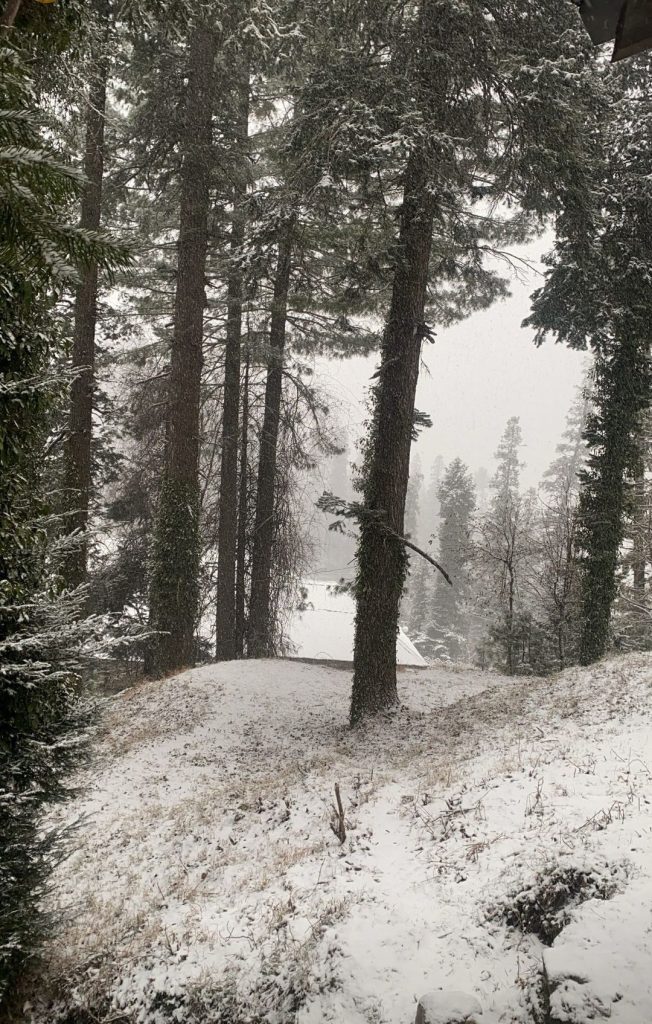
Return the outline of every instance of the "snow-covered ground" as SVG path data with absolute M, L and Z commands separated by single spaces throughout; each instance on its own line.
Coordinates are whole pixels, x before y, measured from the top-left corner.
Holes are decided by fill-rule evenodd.
M 74 1019 L 166 1024 L 173 1022 L 301 1024 L 412 1024 L 419 996 L 442 989 L 442 1003 L 475 996 L 484 1010 L 479 1022 L 585 1022 L 607 1018 L 615 1024 L 652 1022 L 652 657 L 632 655 L 545 680 L 512 680 L 476 671 L 406 670 L 400 674 L 401 710 L 352 733 L 346 728 L 350 674 L 334 669 L 285 661 L 260 661 L 207 666 L 123 692 L 108 702 L 82 795 L 56 814 L 56 822 L 80 819 L 71 856 L 56 869 L 50 904 L 61 924 L 47 949 L 29 1019 L 54 1024 L 62 1007 L 90 1007 L 93 1016 Z M 335 782 L 340 786 L 346 813 L 346 839 L 342 847 L 331 828 Z M 567 890 L 579 893 L 565 908 Z

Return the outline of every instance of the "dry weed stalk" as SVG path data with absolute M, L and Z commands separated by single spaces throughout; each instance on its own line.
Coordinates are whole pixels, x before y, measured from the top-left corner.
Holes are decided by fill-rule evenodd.
M 335 783 L 334 787 L 336 800 L 336 806 L 333 806 L 333 818 L 331 821 L 331 828 L 342 846 L 346 839 L 345 816 L 340 793 L 339 783 Z

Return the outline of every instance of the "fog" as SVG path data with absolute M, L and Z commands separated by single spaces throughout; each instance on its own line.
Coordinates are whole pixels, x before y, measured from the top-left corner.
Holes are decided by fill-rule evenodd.
M 493 456 L 508 417 L 519 416 L 524 436 L 522 481 L 525 486 L 535 486 L 550 463 L 564 427 L 565 417 L 590 362 L 586 353 L 572 351 L 550 339 L 537 349 L 533 331 L 520 325 L 529 312 L 531 292 L 542 282 L 540 270 L 532 269 L 511 281 L 511 295 L 488 310 L 476 313 L 459 325 L 439 331 L 433 344 L 425 344 L 416 407 L 432 417 L 433 428 L 423 430 L 412 452 L 418 453 L 426 481 L 434 458 L 441 454 L 445 464 L 458 455 L 474 471 L 482 467 L 493 473 Z M 344 361 L 318 360 L 315 377 L 334 401 L 337 419 L 352 448 L 359 437 L 366 411 L 365 402 L 369 381 L 378 363 L 377 355 Z M 539 256 L 540 249 L 530 249 L 530 256 Z

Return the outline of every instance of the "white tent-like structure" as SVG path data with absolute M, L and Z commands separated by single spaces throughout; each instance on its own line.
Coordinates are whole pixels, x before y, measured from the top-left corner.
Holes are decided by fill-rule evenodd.
M 302 582 L 300 603 L 290 613 L 285 630 L 288 641 L 287 657 L 315 661 L 353 663 L 355 601 L 349 592 L 337 592 L 337 584 L 333 582 L 311 580 Z M 397 637 L 397 665 L 402 666 L 425 667 L 427 663 L 401 628 Z

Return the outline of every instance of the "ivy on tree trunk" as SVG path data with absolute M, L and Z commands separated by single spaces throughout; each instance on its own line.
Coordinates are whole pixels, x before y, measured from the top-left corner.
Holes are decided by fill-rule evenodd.
M 202 348 L 205 298 L 204 281 L 207 247 L 209 200 L 212 161 L 212 101 L 216 38 L 209 26 L 199 23 L 190 34 L 189 65 L 186 101 L 186 129 L 180 180 L 181 190 L 176 294 L 167 405 L 165 464 L 155 526 L 150 591 L 150 622 L 158 633 L 149 669 L 159 674 L 188 666 L 194 662 L 194 635 L 198 613 L 200 541 L 199 528 L 199 504 L 200 392 L 203 355 Z
M 415 400 L 422 341 L 425 329 L 424 316 L 435 204 L 428 187 L 427 163 L 424 154 L 415 149 L 406 163 L 398 245 L 390 308 L 384 334 L 380 370 L 374 398 L 374 413 L 365 468 L 364 489 L 365 507 L 382 512 L 382 521 L 390 532 L 371 518 L 361 520 L 356 587 L 357 608 L 355 628 L 354 675 L 350 716 L 354 725 L 366 714 L 386 710 L 397 703 L 396 650 L 400 601 L 408 562 L 403 543 L 392 534 L 402 537 L 414 420 Z
M 579 649 L 579 662 L 584 665 L 591 664 L 605 654 L 608 645 L 611 610 L 617 591 L 617 571 L 632 477 L 640 462 L 641 413 L 650 405 L 649 343 L 642 343 L 634 333 L 624 335 L 607 357 L 598 357 L 595 393 L 596 410 L 589 420 L 585 439 L 592 450 L 587 470 L 582 474 L 583 485 L 580 498 L 580 545 L 584 552 L 581 580 L 582 592 L 582 625 Z

